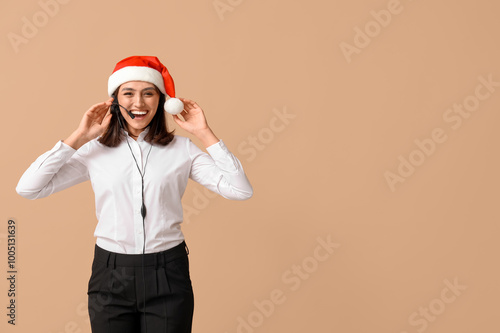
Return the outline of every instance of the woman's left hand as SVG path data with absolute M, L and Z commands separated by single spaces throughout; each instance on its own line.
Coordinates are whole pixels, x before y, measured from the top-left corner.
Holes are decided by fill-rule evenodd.
M 178 115 L 173 115 L 174 121 L 183 129 L 199 138 L 203 143 L 207 147 L 212 144 L 218 142 L 219 140 L 213 133 L 208 125 L 206 118 L 202 109 L 198 105 L 197 103 L 191 100 L 183 98 L 179 98 L 184 104 L 184 110 L 180 114 L 184 118 L 184 122 Z
M 184 110 L 180 114 L 184 118 L 184 122 L 178 115 L 173 115 L 174 120 L 181 128 L 185 130 L 191 134 L 196 135 L 196 132 L 202 131 L 210 128 L 209 127 L 207 122 L 203 111 L 197 104 L 197 103 L 191 100 L 183 98 L 178 98 L 183 102 L 184 106 Z

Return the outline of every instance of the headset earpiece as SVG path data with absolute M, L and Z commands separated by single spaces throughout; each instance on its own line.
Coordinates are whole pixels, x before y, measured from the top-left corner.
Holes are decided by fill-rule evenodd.
M 113 113 L 116 115 L 119 125 L 121 129 L 124 129 L 124 127 L 121 119 L 122 117 L 121 113 L 119 109 L 120 107 L 118 103 L 115 95 L 112 95 L 113 99 L 114 99 L 111 105 L 111 110 L 110 110 L 113 115 Z
M 117 108 L 119 108 L 118 103 L 117 105 L 117 100 L 115 95 L 112 95 L 113 101 L 111 105 L 111 113 L 117 113 Z

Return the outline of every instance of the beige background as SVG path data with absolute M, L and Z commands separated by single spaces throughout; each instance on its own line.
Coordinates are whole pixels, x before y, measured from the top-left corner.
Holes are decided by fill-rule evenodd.
M 0 284 L 1 332 L 90 332 L 86 304 L 86 292 L 94 246 L 93 232 L 96 224 L 93 195 L 89 182 L 34 202 L 20 197 L 14 190 L 20 176 L 33 160 L 73 131 L 90 105 L 106 100 L 107 79 L 117 61 L 131 55 L 157 55 L 169 69 L 176 83 L 178 96 L 194 99 L 202 106 L 214 131 L 241 160 L 256 192 L 250 201 L 238 202 L 208 195 L 198 184 L 191 183 L 183 200 L 189 216 L 183 228 L 191 253 L 191 271 L 195 294 L 194 332 L 232 333 L 237 332 L 397 332 L 497 332 L 500 328 L 498 317 L 500 293 L 498 259 L 500 160 L 497 156 L 500 88 L 479 88 L 483 99 L 456 130 L 443 118 L 454 103 L 472 102 L 480 76 L 500 83 L 499 4 L 490 0 L 464 1 L 384 0 L 284 1 L 219 0 L 219 13 L 212 0 L 180 1 L 67 1 L 46 15 L 38 1 L 2 2 L 0 26 L 2 52 L 0 89 L 3 126 L 1 184 L 2 226 L 0 230 L 2 276 L 6 275 L 6 223 L 12 217 L 18 224 L 18 291 L 17 326 L 6 325 L 7 280 L 3 277 Z M 391 190 L 384 173 L 398 173 L 400 155 L 422 163 Z M 435 144 L 435 151 L 421 160 L 415 140 L 428 141 L 434 128 L 439 128 L 447 140 Z M 10 32 L 22 37 L 24 25 L 36 19 L 40 28 L 17 47 L 8 40 Z M 330 254 L 318 249 L 318 237 L 341 245 Z M 258 310 L 254 302 L 268 305 L 272 293 L 282 295 L 273 310 Z M 388 8 L 394 11 L 381 27 L 372 15 Z M 346 58 L 340 46 L 363 46 Z M 355 31 L 370 29 L 370 43 Z M 450 291 L 446 283 L 458 283 L 463 290 Z M 290 117 L 285 123 L 276 116 L 285 113 Z

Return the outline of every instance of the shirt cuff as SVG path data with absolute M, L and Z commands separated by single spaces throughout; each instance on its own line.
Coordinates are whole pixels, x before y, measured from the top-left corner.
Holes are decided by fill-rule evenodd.
M 76 151 L 74 148 L 65 143 L 61 140 L 56 143 L 56 144 L 51 150 L 52 155 L 62 160 L 65 160 L 70 158 Z
M 224 157 L 231 153 L 225 145 L 222 140 L 218 140 L 220 141 L 208 147 L 206 147 L 207 152 L 215 159 L 217 159 L 217 157 Z
M 241 170 L 241 166 L 237 158 L 231 153 L 222 140 L 206 148 L 208 152 L 213 159 L 220 168 L 227 172 L 234 173 L 239 173 Z

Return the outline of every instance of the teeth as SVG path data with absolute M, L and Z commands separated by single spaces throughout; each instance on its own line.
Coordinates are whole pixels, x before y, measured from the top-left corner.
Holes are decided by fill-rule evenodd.
M 137 115 L 144 115 L 148 112 L 144 111 L 132 111 L 132 114 Z

